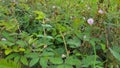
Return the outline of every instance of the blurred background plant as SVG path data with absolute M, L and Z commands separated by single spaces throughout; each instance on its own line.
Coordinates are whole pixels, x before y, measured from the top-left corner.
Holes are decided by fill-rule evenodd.
M 120 1 L 118 0 L 0 0 L 0 58 L 5 60 L 0 60 L 5 62 L 5 64 L 0 63 L 1 66 L 8 65 L 15 66 L 23 68 L 119 68 L 120 66 L 119 61 L 120 63 L 120 58 L 119 60 L 120 54 L 120 45 L 119 47 L 120 41 L 120 35 L 119 37 L 120 31 Z M 6 61 L 10 60 L 20 65 L 17 65 L 6 63 Z

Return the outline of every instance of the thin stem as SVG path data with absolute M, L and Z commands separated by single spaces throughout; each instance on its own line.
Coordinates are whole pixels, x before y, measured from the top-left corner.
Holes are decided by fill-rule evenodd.
M 45 27 L 43 27 L 44 35 L 44 44 L 46 47 L 46 36 L 47 36 L 46 32 Z M 43 19 L 43 24 L 45 24 L 45 21 Z
M 97 68 L 95 67 L 96 61 L 96 49 L 94 48 L 96 48 L 94 44 L 93 46 L 95 58 L 94 56 L 94 68 Z
M 93 46 L 94 56 L 94 61 L 93 68 L 96 68 L 96 50 L 95 41 L 93 42 L 94 41 L 90 41 L 92 46 Z
M 64 44 L 67 56 L 69 56 L 69 55 L 66 42 L 65 38 L 61 31 L 60 32 L 60 33 L 62 37 Z

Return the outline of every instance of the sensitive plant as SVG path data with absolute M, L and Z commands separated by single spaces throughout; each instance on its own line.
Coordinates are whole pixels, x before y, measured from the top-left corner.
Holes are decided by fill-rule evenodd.
M 120 63 L 119 54 L 120 50 L 119 49 L 119 44 L 120 35 L 119 37 L 120 31 L 119 32 L 120 21 L 120 17 L 119 19 L 120 13 L 120 6 L 120 1 L 118 0 L 0 0 L 0 58 L 2 59 L 6 59 L 3 61 L 11 61 L 11 63 L 0 64 L 5 66 L 5 65 L 17 66 L 23 68 L 113 68 L 111 67 L 117 68 L 120 66 L 119 61 Z M 15 65 L 14 62 L 19 64 Z

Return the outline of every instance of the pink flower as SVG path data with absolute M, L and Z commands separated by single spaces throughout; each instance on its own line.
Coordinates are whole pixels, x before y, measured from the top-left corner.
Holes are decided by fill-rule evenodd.
M 98 12 L 98 13 L 103 14 L 104 13 L 103 10 L 100 9 Z
M 89 18 L 87 21 L 89 25 L 92 25 L 94 22 L 93 18 Z

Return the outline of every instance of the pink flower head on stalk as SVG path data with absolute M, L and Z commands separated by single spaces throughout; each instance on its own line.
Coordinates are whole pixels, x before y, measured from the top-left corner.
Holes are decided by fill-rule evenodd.
M 102 9 L 100 9 L 99 8 L 98 13 L 103 14 L 104 13 Z
M 93 18 L 89 18 L 87 21 L 89 25 L 92 25 L 94 22 Z

